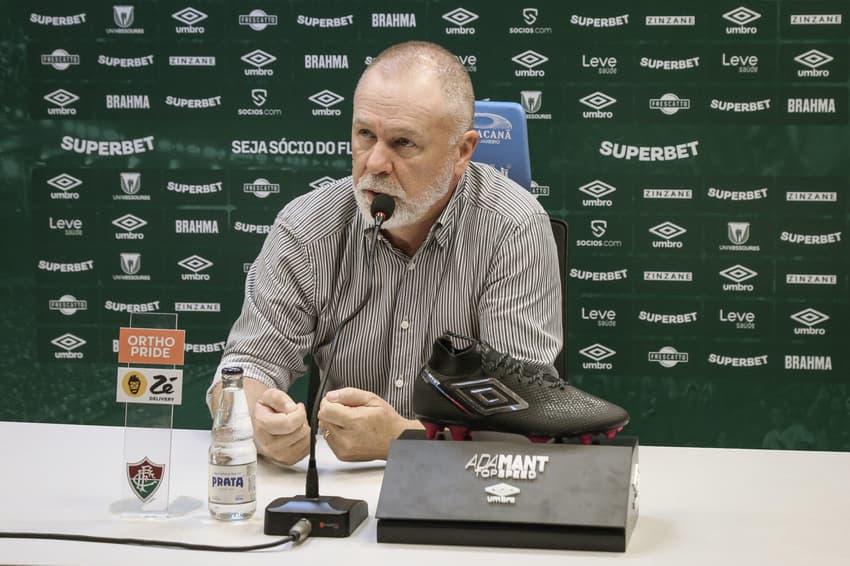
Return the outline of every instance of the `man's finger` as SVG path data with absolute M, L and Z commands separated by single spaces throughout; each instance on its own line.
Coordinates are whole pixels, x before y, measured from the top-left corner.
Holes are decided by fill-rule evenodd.
M 326 398 L 321 401 L 318 417 L 320 422 L 332 425 L 336 427 L 344 429 L 348 427 L 358 407 L 351 407 L 335 402 L 331 402 Z
M 296 410 L 296 404 L 287 393 L 275 388 L 268 388 L 259 397 L 258 402 L 275 411 L 281 413 L 290 413 Z
M 342 389 L 330 391 L 326 395 L 326 399 L 333 403 L 338 403 L 350 407 L 370 405 L 378 396 L 368 391 L 350 387 L 347 387 Z
M 264 433 L 276 436 L 293 434 L 299 430 L 302 426 L 307 424 L 306 411 L 303 403 L 293 404 L 295 409 L 287 413 L 277 412 L 260 401 L 255 410 L 254 416 L 255 426 Z

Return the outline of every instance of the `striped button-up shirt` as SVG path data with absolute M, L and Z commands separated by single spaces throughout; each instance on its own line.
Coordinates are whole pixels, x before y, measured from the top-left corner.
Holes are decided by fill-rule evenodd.
M 450 200 L 416 253 L 410 258 L 378 235 L 371 278 L 368 261 L 372 244 L 372 228 L 357 208 L 351 177 L 294 199 L 280 212 L 247 276 L 243 308 L 229 335 L 221 365 L 242 365 L 246 376 L 284 390 L 305 371 L 304 356 L 311 354 L 323 375 L 328 366 L 331 343 L 336 327 L 363 301 L 372 279 L 373 293 L 361 312 L 342 329 L 328 382 L 328 390 L 348 386 L 368 390 L 382 397 L 407 419 L 412 417 L 413 380 L 429 357 L 434 341 L 446 330 L 484 340 L 498 350 L 528 361 L 551 366 L 562 345 L 561 294 L 557 255 L 548 215 L 529 193 L 487 165 L 470 163 Z

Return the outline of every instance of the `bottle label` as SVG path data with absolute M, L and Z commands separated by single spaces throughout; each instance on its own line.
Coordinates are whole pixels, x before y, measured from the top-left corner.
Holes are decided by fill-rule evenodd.
M 247 464 L 233 465 L 209 465 L 209 502 L 219 504 L 241 504 L 253 502 L 256 498 L 256 461 Z

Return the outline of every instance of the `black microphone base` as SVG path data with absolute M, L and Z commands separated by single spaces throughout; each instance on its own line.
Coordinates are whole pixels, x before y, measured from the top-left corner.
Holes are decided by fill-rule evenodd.
M 308 519 L 312 525 L 311 537 L 331 537 L 342 538 L 350 536 L 368 515 L 368 504 L 364 501 L 332 496 L 321 496 L 314 498 L 299 495 L 292 497 L 282 497 L 274 500 L 265 508 L 264 533 L 270 535 L 288 535 L 293 525 L 302 518 Z

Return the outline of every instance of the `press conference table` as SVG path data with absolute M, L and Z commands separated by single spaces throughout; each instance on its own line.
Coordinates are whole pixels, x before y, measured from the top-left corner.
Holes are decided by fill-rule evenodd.
M 60 541 L 0 539 L 0 564 L 142 565 L 184 563 L 209 565 L 222 564 L 390 564 L 446 566 L 462 563 L 515 566 L 530 560 L 535 564 L 650 564 L 654 566 L 850 564 L 850 453 L 640 447 L 640 517 L 626 553 L 409 545 L 377 543 L 375 513 L 383 474 L 383 463 L 341 463 L 320 440 L 318 449 L 322 493 L 367 500 L 370 516 L 349 539 L 312 538 L 300 545 L 239 554 Z M 305 462 L 288 469 L 261 461 L 258 471 L 258 514 L 242 524 L 226 524 L 210 519 L 206 506 L 206 456 L 209 432 L 183 429 L 174 432 L 171 498 L 178 515 L 164 519 L 127 519 L 109 510 L 122 495 L 123 428 L 0 422 L 4 461 L 0 467 L 0 531 L 58 532 L 117 537 L 168 539 L 202 544 L 245 545 L 269 541 L 262 533 L 262 508 L 275 497 L 303 493 Z

